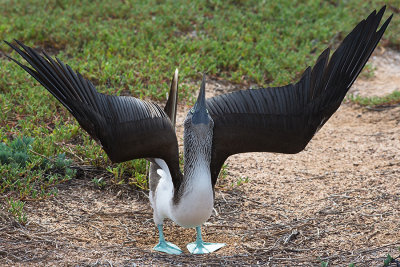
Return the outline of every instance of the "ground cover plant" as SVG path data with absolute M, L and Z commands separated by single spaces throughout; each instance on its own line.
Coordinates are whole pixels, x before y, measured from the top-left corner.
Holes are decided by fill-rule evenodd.
M 8 211 L 15 216 L 19 223 L 25 224 L 27 219 L 24 213 L 23 208 L 25 200 L 41 200 L 56 195 L 57 191 L 55 186 L 74 177 L 75 173 L 73 169 L 69 168 L 71 161 L 65 158 L 65 154 L 60 154 L 53 158 L 49 158 L 36 153 L 32 149 L 33 138 L 21 137 L 23 138 L 17 138 L 10 142 L 4 142 L 0 143 L 0 192 L 5 203 L 8 204 Z
M 110 1 L 23 1 L 3 0 L 0 4 L 0 40 L 18 39 L 30 46 L 42 49 L 59 58 L 92 81 L 100 92 L 121 95 L 131 95 L 160 102 L 165 101 L 171 75 L 177 66 L 180 71 L 180 97 L 182 105 L 191 104 L 200 79 L 200 72 L 207 72 L 211 79 L 245 87 L 284 85 L 297 79 L 306 66 L 314 64 L 316 58 L 326 46 L 334 48 L 343 37 L 361 19 L 384 4 L 389 6 L 384 18 L 395 12 L 393 20 L 380 45 L 396 49 L 400 49 L 400 1 L 357 0 L 347 1 L 242 1 L 238 0 L 224 1 Z M 24 206 L 27 201 L 42 200 L 56 195 L 58 185 L 79 176 L 79 172 L 90 167 L 106 174 L 103 180 L 93 177 L 93 183 L 100 188 L 110 185 L 124 184 L 146 189 L 146 162 L 142 160 L 113 165 L 97 143 L 87 135 L 61 105 L 21 69 L 4 56 L 12 51 L 3 43 L 0 52 L 0 206 L 21 223 L 28 221 L 24 212 Z M 400 97 L 397 92 L 389 96 L 380 98 L 349 97 L 350 101 L 371 107 L 399 104 Z M 236 180 L 238 185 L 245 184 L 247 180 Z

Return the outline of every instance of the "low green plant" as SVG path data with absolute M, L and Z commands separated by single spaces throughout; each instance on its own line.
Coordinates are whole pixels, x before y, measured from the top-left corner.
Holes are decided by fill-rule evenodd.
M 107 184 L 103 177 L 101 178 L 93 178 L 92 181 L 95 185 L 96 186 L 100 188 L 104 188 L 106 185 Z
M 382 97 L 375 96 L 371 97 L 365 97 L 350 95 L 346 98 L 352 102 L 362 106 L 373 107 L 385 106 L 389 106 L 400 105 L 400 91 L 395 91 L 390 94 Z
M 14 140 L 9 144 L 4 143 L 0 143 L 0 164 L 6 164 L 15 165 L 21 167 L 25 167 L 29 161 L 29 157 L 28 152 L 31 148 L 31 144 L 33 143 L 33 138 L 25 137 L 21 137 L 23 138 L 18 138 Z
M 219 174 L 219 179 L 224 179 L 226 178 L 228 174 L 227 165 L 225 164 L 223 164 L 221 170 Z
M 384 261 L 384 265 L 382 266 L 386 266 L 384 267 L 391 265 L 389 264 L 393 262 L 393 257 L 392 259 L 391 255 L 387 254 L 387 255 Z
M 111 173 L 113 178 L 113 182 L 116 184 L 121 184 L 124 182 L 123 179 L 123 175 L 125 171 L 125 169 L 124 164 L 118 164 L 118 165 L 114 167 L 115 166 L 110 166 L 106 168 L 107 171 Z
M 400 259 L 399 261 L 400 256 L 396 258 L 394 258 L 389 254 L 387 254 L 386 258 L 385 258 L 383 266 L 385 267 L 389 267 L 391 264 L 392 263 L 396 264 L 396 266 L 400 266 Z M 399 250 L 400 252 L 400 247 Z
M 70 168 L 72 161 L 66 158 L 65 154 L 60 154 L 55 157 L 47 157 L 39 154 L 33 150 L 35 142 L 33 138 L 27 137 L 19 137 L 10 141 L 7 139 L 0 143 L 0 194 L 7 194 L 7 203 L 9 207 L 9 212 L 14 215 L 17 220 L 21 223 L 26 222 L 26 216 L 23 210 L 25 200 L 36 200 L 48 198 L 57 194 L 57 190 L 56 185 L 69 180 L 75 176 L 76 171 Z
M 148 173 L 148 164 L 147 160 L 143 159 L 137 159 L 139 160 L 134 160 L 117 164 L 117 165 L 110 166 L 105 169 L 112 174 L 112 182 L 115 184 L 129 184 L 141 189 L 148 189 L 148 181 L 147 177 Z
M 235 186 L 239 186 L 245 183 L 248 183 L 249 181 L 249 177 L 245 176 L 247 177 L 241 177 L 237 178 L 236 182 L 234 182 L 233 181 L 232 186 L 237 185 Z
M 19 223 L 24 225 L 27 221 L 27 217 L 26 214 L 23 209 L 24 205 L 24 202 L 18 199 L 16 200 L 15 201 L 12 197 L 7 200 L 9 206 L 8 211 L 10 213 L 16 218 Z

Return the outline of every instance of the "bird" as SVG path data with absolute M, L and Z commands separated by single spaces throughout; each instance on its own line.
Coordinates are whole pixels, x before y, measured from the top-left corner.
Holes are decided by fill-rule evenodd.
M 211 216 L 214 203 L 214 189 L 222 166 L 228 157 L 235 154 L 249 152 L 267 152 L 293 154 L 302 151 L 318 131 L 338 109 L 348 91 L 365 65 L 391 21 L 393 14 L 378 28 L 385 11 L 385 5 L 378 12 L 374 11 L 348 34 L 331 56 L 329 47 L 321 53 L 313 67 L 307 67 L 297 82 L 283 86 L 241 90 L 205 99 L 206 76 L 204 73 L 195 105 L 188 112 L 184 121 L 184 172 L 180 170 L 178 142 L 175 131 L 178 83 L 178 69 L 173 76 L 167 103 L 164 109 L 154 103 L 129 96 L 116 96 L 99 93 L 91 82 L 57 58 L 55 60 L 43 51 L 43 55 L 19 41 L 15 40 L 17 45 L 4 41 L 28 62 L 27 66 L 10 57 L 16 63 L 32 76 L 54 96 L 76 119 L 81 126 L 93 138 L 99 142 L 111 161 L 117 163 L 139 158 L 146 158 L 151 162 L 149 178 L 150 189 L 149 196 L 153 212 L 153 218 L 159 232 L 159 241 L 154 250 L 172 254 L 179 254 L 183 251 L 174 244 L 166 241 L 163 232 L 163 222 L 167 217 L 183 227 L 196 229 L 196 240 L 186 246 L 189 252 L 195 254 L 211 253 L 225 246 L 225 243 L 210 243 L 202 241 L 201 226 Z

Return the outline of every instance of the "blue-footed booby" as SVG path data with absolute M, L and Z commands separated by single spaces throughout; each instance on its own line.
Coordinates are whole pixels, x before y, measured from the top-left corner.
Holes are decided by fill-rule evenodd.
M 92 83 L 58 59 L 54 60 L 43 51 L 43 56 L 31 48 L 18 41 L 16 46 L 6 42 L 28 62 L 30 67 L 24 65 L 12 59 L 39 82 L 71 112 L 83 129 L 99 142 L 109 157 L 114 162 L 121 162 L 139 158 L 147 158 L 151 161 L 150 182 L 150 199 L 154 214 L 154 221 L 159 230 L 159 242 L 153 249 L 177 255 L 182 251 L 175 245 L 165 241 L 162 228 L 164 218 L 169 218 L 183 227 L 196 227 L 197 240 L 186 247 L 192 253 L 209 253 L 225 245 L 220 243 L 215 244 L 202 242 L 200 227 L 211 215 L 214 202 L 214 188 L 223 163 L 230 155 L 247 152 L 297 153 L 303 150 L 315 134 L 326 122 L 339 107 L 347 92 L 363 68 L 382 36 L 392 17 L 388 18 L 378 31 L 385 7 L 378 12 L 374 11 L 347 35 L 331 57 L 329 48 L 323 51 L 312 68 L 307 67 L 298 82 L 284 86 L 238 91 L 217 96 L 206 100 L 205 95 L 205 75 L 203 78 L 198 97 L 194 106 L 188 113 L 184 123 L 184 173 L 180 171 L 178 145 L 175 130 L 178 78 L 177 70 L 172 80 L 170 92 L 166 107 L 162 109 L 156 104 L 128 96 L 111 96 L 98 93 Z

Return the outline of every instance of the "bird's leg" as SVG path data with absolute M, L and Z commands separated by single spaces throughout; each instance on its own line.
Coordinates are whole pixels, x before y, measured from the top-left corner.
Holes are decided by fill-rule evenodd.
M 191 254 L 204 254 L 213 252 L 221 248 L 227 244 L 223 243 L 211 243 L 203 242 L 201 234 L 201 227 L 197 225 L 196 229 L 196 233 L 197 233 L 196 237 L 196 241 L 191 243 L 187 245 L 187 248 Z
M 163 232 L 163 228 L 162 224 L 158 224 L 160 225 L 157 225 L 159 232 L 159 242 L 153 249 L 157 251 L 164 252 L 170 254 L 175 254 L 177 255 L 182 253 L 182 250 L 177 246 L 172 243 L 165 241 L 164 235 Z

